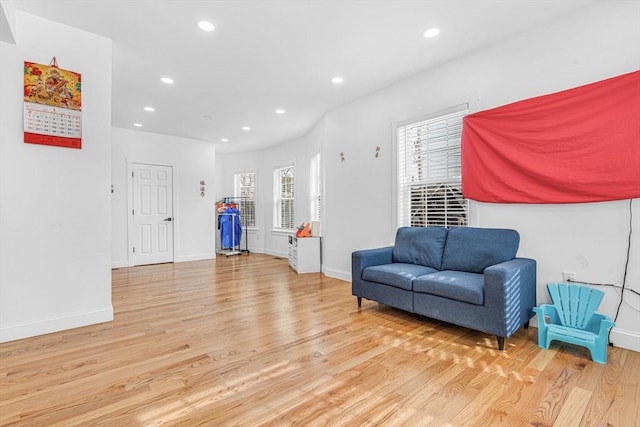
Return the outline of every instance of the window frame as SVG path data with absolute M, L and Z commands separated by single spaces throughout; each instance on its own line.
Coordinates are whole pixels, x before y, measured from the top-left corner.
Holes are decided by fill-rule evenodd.
M 468 104 L 462 104 L 417 118 L 397 122 L 394 127 L 396 147 L 394 151 L 395 180 L 394 191 L 396 228 L 404 226 L 469 226 L 469 201 L 462 196 L 461 145 L 462 120 L 469 112 Z M 442 138 L 410 138 L 413 143 L 420 141 L 420 148 L 410 154 L 415 156 L 417 151 L 420 162 L 440 166 L 431 169 L 435 171 L 435 177 L 421 176 L 417 178 L 409 174 L 419 170 L 420 166 L 408 163 L 406 145 L 409 143 L 406 130 L 438 124 L 448 119 L 452 119 L 452 125 L 447 124 L 445 129 L 446 137 Z M 417 190 L 426 194 L 428 198 L 419 198 L 412 207 L 411 196 L 416 194 Z M 430 219 L 428 209 L 430 205 L 444 206 L 443 210 L 433 212 Z M 445 146 L 432 151 L 427 147 L 445 144 Z M 419 222 L 418 210 L 425 220 Z M 426 170 L 423 165 L 422 172 Z M 433 196 L 429 198 L 430 191 Z M 454 130 L 458 131 L 449 135 Z
M 248 230 L 257 230 L 257 177 L 258 175 L 256 170 L 245 170 L 234 173 L 233 179 L 234 181 L 234 196 L 239 200 L 241 221 L 244 228 Z M 245 199 L 242 195 L 242 186 L 240 180 L 240 175 L 246 175 L 249 174 L 254 174 L 253 183 L 253 198 L 248 197 Z M 253 202 L 253 224 L 249 225 L 247 218 L 250 214 L 246 208 L 247 202 Z
M 295 230 L 295 163 L 291 163 L 286 165 L 274 168 L 273 177 L 274 182 L 273 195 L 273 231 L 292 232 Z M 293 178 L 291 186 L 291 198 L 282 198 L 282 171 L 287 169 L 292 169 L 293 173 L 292 178 Z M 282 217 L 282 208 L 281 204 L 283 200 L 290 200 L 291 219 L 290 222 L 291 227 L 283 226 Z
M 309 161 L 309 209 L 310 207 L 309 215 L 310 221 L 316 221 L 321 222 L 322 218 L 323 208 L 322 204 L 323 200 L 322 193 L 323 186 L 322 177 L 322 157 L 320 151 L 311 157 Z

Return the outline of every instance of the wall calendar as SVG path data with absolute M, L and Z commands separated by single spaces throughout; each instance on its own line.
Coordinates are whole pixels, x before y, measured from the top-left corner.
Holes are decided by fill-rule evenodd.
M 24 142 L 45 145 L 81 149 L 82 145 L 81 106 L 81 74 L 58 68 L 55 56 L 49 66 L 25 61 L 24 66 Z

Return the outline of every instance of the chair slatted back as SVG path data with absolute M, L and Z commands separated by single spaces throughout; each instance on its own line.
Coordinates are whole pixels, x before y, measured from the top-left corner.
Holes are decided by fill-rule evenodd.
M 547 285 L 548 291 L 559 316 L 560 320 L 563 325 L 580 329 L 585 329 L 592 316 L 596 311 L 602 300 L 604 295 L 602 291 L 585 286 L 563 283 L 552 283 Z

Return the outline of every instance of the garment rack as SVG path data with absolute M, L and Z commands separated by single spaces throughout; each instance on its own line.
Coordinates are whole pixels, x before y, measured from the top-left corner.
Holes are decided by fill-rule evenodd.
M 248 197 L 224 197 L 216 203 L 216 212 L 219 225 L 220 216 L 231 215 L 232 229 L 235 229 L 235 221 L 241 221 L 243 211 L 248 200 Z M 220 236 L 220 247 L 217 251 L 218 254 L 226 255 L 228 257 L 234 255 L 239 255 L 244 252 L 249 253 L 248 244 L 248 234 L 246 229 L 243 229 L 242 222 L 240 222 L 240 228 L 242 235 L 237 243 L 236 243 L 232 237 L 232 246 L 230 248 L 226 249 L 222 247 L 222 236 Z M 228 214 L 224 213 L 224 210 L 230 207 L 237 209 L 237 214 Z M 232 232 L 232 236 L 236 234 Z M 244 248 L 242 247 L 244 242 Z

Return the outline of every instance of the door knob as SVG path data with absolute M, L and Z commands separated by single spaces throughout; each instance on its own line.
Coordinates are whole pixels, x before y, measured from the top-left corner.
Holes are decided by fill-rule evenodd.
M 170 217 L 166 218 L 165 217 L 164 221 L 168 221 L 171 222 L 172 220 L 172 218 Z

